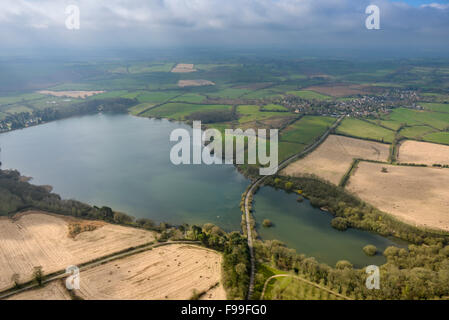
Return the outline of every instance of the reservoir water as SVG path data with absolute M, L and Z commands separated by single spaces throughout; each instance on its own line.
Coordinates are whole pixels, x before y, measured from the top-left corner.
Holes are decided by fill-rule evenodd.
M 254 198 L 255 217 L 257 222 L 257 232 L 264 239 L 279 239 L 298 252 L 314 257 L 319 261 L 333 265 L 340 260 L 347 260 L 360 268 L 371 264 L 378 265 L 385 263 L 385 257 L 381 254 L 371 257 L 367 256 L 362 250 L 365 245 L 370 244 L 375 245 L 379 252 L 383 252 L 385 248 L 392 245 L 403 247 L 407 244 L 397 239 L 389 239 L 373 233 L 355 229 L 348 229 L 342 232 L 332 228 L 330 223 L 332 218 L 331 214 L 311 206 L 309 201 L 297 202 L 298 195 L 271 187 L 265 186 L 258 191 Z M 266 228 L 261 225 L 264 218 L 272 221 L 274 225 L 270 228 Z
M 37 126 L 0 134 L 0 140 L 2 168 L 13 168 L 19 170 L 23 175 L 33 177 L 32 183 L 50 185 L 64 198 L 71 198 L 99 206 L 105 205 L 134 216 L 150 218 L 158 222 L 199 224 L 210 222 L 218 225 L 228 231 L 240 230 L 241 214 L 239 208 L 241 195 L 250 182 L 231 165 L 173 165 L 168 157 L 173 143 L 168 140 L 172 130 L 179 128 L 191 129 L 187 125 L 170 121 L 142 118 L 125 115 L 99 114 L 60 120 Z M 391 240 L 360 230 L 337 231 L 330 226 L 331 215 L 311 207 L 308 201 L 297 203 L 295 195 L 264 186 L 255 197 L 255 217 L 259 224 L 266 218 L 274 222 L 274 228 L 265 229 L 259 226 L 258 231 L 263 239 L 279 239 L 301 253 L 316 257 L 318 261 L 333 264 L 340 259 L 346 259 L 358 266 L 384 263 L 383 256 L 368 257 L 361 251 L 365 244 L 374 244 L 382 251 L 387 245 L 398 244 Z
M 171 147 L 175 144 L 169 141 L 170 132 L 178 128 L 184 128 L 190 131 L 190 127 L 181 123 L 116 114 L 99 114 L 66 119 L 6 133 L 0 135 L 1 159 L 4 168 L 13 168 L 19 170 L 22 175 L 33 177 L 32 183 L 52 185 L 55 192 L 66 198 L 71 198 L 99 206 L 105 205 L 137 217 L 148 217 L 158 222 L 199 224 L 210 222 L 219 225 L 228 231 L 240 229 L 241 216 L 239 206 L 241 195 L 250 182 L 231 165 L 173 165 L 169 158 Z

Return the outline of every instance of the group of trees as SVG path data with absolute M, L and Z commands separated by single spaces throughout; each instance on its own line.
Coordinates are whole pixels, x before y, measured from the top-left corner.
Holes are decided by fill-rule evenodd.
M 192 226 L 189 235 L 192 239 L 201 241 L 204 246 L 223 252 L 223 261 L 222 265 L 223 277 L 223 284 L 228 294 L 228 298 L 233 299 L 245 299 L 248 294 L 250 266 L 250 256 L 246 238 L 237 232 L 226 233 L 217 226 L 208 223 L 202 227 L 196 226 Z

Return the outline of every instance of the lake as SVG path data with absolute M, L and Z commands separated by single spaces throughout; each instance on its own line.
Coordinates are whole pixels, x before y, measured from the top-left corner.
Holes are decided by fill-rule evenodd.
M 97 206 L 105 205 L 137 217 L 146 217 L 158 222 L 200 224 L 208 222 L 217 224 L 227 231 L 240 230 L 241 214 L 239 208 L 241 195 L 251 182 L 242 176 L 232 165 L 173 165 L 168 157 L 173 143 L 168 140 L 173 129 L 182 128 L 192 131 L 190 127 L 182 123 L 114 114 L 99 114 L 60 120 L 37 126 L 0 134 L 1 159 L 4 168 L 18 169 L 23 175 L 33 177 L 32 183 L 52 185 L 55 192 L 66 198 L 72 198 Z M 273 220 L 275 226 L 269 229 L 259 226 L 258 231 L 263 239 L 279 239 L 301 253 L 316 257 L 319 261 L 332 264 L 344 258 L 359 266 L 384 263 L 383 256 L 367 257 L 361 249 L 367 244 L 374 244 L 381 250 L 396 242 L 371 233 L 357 230 L 337 231 L 330 226 L 331 215 L 311 206 L 307 200 L 302 203 L 296 201 L 296 195 L 264 186 L 255 196 L 255 217 L 259 224 L 265 219 Z
M 170 132 L 178 128 L 184 128 L 190 131 L 190 127 L 181 123 L 116 114 L 98 114 L 60 120 L 37 126 L 5 133 L 0 135 L 1 159 L 4 168 L 13 168 L 19 170 L 22 175 L 33 177 L 32 184 L 47 184 L 54 187 L 54 192 L 59 194 L 64 198 L 72 198 L 94 205 L 107 205 L 118 211 L 125 212 L 134 216 L 150 218 L 158 222 L 199 224 L 210 222 L 219 225 L 228 231 L 240 229 L 241 216 L 239 206 L 241 195 L 250 182 L 245 178 L 231 165 L 172 165 L 169 156 L 171 147 L 175 144 L 169 141 Z
M 270 186 L 265 186 L 260 188 L 254 197 L 254 213 L 257 223 L 257 232 L 264 239 L 277 239 L 286 243 L 290 248 L 294 248 L 300 253 L 315 257 L 318 261 L 333 265 L 339 260 L 347 260 L 360 268 L 371 264 L 378 265 L 385 263 L 385 257 L 381 254 L 371 257 L 367 256 L 362 250 L 365 245 L 372 244 L 376 246 L 381 253 L 390 245 L 405 247 L 406 243 L 398 239 L 389 239 L 373 233 L 355 229 L 348 229 L 344 231 L 339 231 L 331 227 L 332 214 L 313 207 L 307 199 L 302 202 L 297 202 L 298 195 L 274 188 Z M 272 221 L 274 225 L 270 228 L 266 228 L 261 225 L 264 218 Z

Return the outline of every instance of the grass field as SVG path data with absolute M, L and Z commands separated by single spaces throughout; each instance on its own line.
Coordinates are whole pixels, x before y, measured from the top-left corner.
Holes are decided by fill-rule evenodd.
M 137 115 L 147 109 L 155 105 L 151 103 L 142 103 L 128 109 L 129 113 L 133 115 Z
M 407 127 L 401 130 L 399 133 L 403 136 L 410 139 L 418 139 L 416 140 L 422 139 L 426 134 L 431 133 L 436 131 L 435 129 L 428 126 L 415 126 L 411 127 Z
M 201 95 L 193 93 L 187 93 L 172 100 L 172 102 L 180 102 L 178 101 L 184 102 L 199 103 L 205 100 L 205 97 Z
M 274 117 L 278 118 L 279 117 L 287 117 L 292 116 L 292 114 L 285 112 L 287 113 L 277 112 L 262 112 L 260 111 L 260 107 L 256 105 L 242 105 L 237 107 L 237 111 L 240 117 L 239 118 L 239 123 L 244 123 L 258 120 L 262 120 Z
M 137 99 L 141 102 L 148 102 L 159 103 L 167 101 L 181 94 L 180 92 L 175 92 L 171 91 L 165 92 L 167 91 L 161 91 L 159 92 L 150 92 L 144 93 L 138 96 Z
M 213 98 L 226 98 L 233 99 L 238 98 L 242 96 L 247 93 L 251 92 L 251 91 L 247 89 L 231 88 L 225 88 L 215 92 L 207 93 L 207 96 Z
M 315 116 L 305 116 L 286 128 L 281 134 L 280 140 L 284 142 L 288 142 L 306 144 L 311 144 L 314 140 L 320 136 L 334 123 L 336 119 L 331 117 Z
M 383 128 L 369 122 L 361 120 L 350 118 L 345 118 L 338 127 L 336 132 L 341 134 L 350 136 L 354 137 L 370 139 L 375 140 L 382 142 L 392 142 L 395 134 L 394 131 Z
M 259 90 L 256 90 L 246 94 L 240 97 L 247 99 L 259 99 L 271 97 L 280 97 L 281 95 L 277 92 L 274 91 L 270 89 L 263 89 Z
M 418 103 L 422 106 L 427 110 L 438 112 L 449 113 L 449 104 L 437 103 Z
M 5 96 L 0 96 L 0 105 L 16 103 L 26 101 L 30 101 L 38 99 L 45 98 L 46 96 L 42 94 L 36 93 L 26 93 L 24 94 L 13 95 Z
M 376 125 L 386 127 L 386 128 L 394 131 L 398 130 L 401 126 L 401 123 L 396 121 L 386 120 L 376 120 L 368 119 L 366 120 Z
M 264 105 L 263 108 L 264 110 L 273 111 L 285 111 L 289 110 L 285 107 L 280 105 L 272 104 L 267 104 L 269 105 Z
M 279 149 L 278 153 L 279 161 L 281 161 L 287 158 L 292 155 L 300 152 L 305 149 L 306 145 L 304 144 L 288 142 L 280 141 L 279 144 Z
M 281 278 L 276 278 L 271 281 L 275 282 L 267 293 L 267 297 L 264 299 L 277 300 L 344 300 L 326 291 L 316 287 L 301 280 L 290 277 L 283 277 Z
M 298 96 L 298 97 L 311 100 L 313 99 L 318 100 L 328 100 L 332 99 L 332 97 L 318 93 L 314 91 L 308 90 L 300 90 L 298 91 L 290 91 L 286 93 L 288 94 Z
M 401 123 L 405 123 L 410 126 L 417 125 L 426 125 L 442 130 L 449 127 L 449 114 L 438 112 L 432 112 L 415 110 L 403 108 L 397 108 L 392 111 L 390 115 L 387 116 L 388 119 Z
M 434 133 L 431 133 L 424 136 L 424 140 L 431 142 L 444 144 L 449 145 L 449 132 L 438 132 Z
M 230 110 L 232 106 L 224 105 L 200 105 L 181 103 L 168 103 L 163 105 L 145 112 L 142 116 L 151 117 L 165 118 L 177 120 L 182 120 L 188 115 L 192 113 L 197 111 L 214 110 Z

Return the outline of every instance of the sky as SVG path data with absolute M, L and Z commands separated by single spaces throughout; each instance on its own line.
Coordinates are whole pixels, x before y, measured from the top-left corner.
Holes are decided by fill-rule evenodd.
M 449 0 L 404 0 L 400 1 L 386 0 L 0 0 L 0 52 L 12 52 L 18 48 L 28 48 L 35 51 L 52 49 L 66 51 L 90 48 L 96 49 L 117 47 L 126 48 L 201 47 L 256 48 L 313 48 L 319 51 L 357 51 L 418 53 L 439 53 L 446 56 L 449 51 Z M 365 9 L 371 4 L 378 5 L 380 12 L 380 29 L 366 29 L 365 22 L 367 16 Z M 77 5 L 80 13 L 80 28 L 69 30 L 65 24 L 70 15 L 65 12 L 68 5 Z

